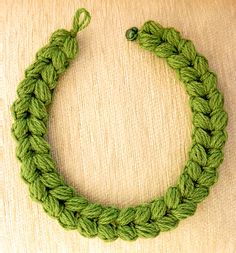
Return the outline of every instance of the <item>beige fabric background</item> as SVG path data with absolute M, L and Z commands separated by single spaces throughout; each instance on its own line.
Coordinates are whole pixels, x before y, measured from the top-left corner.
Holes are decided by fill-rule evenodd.
M 235 232 L 236 184 L 236 112 L 236 2 L 232 0 L 208 0 L 195 1 L 173 0 L 164 1 L 144 0 L 95 1 L 37 0 L 2 0 L 1 5 L 1 49 L 0 126 L 1 198 L 1 252 L 89 252 L 93 253 L 120 252 L 222 252 L 229 253 L 236 252 Z M 149 19 L 156 20 L 164 26 L 172 26 L 179 30 L 183 36 L 192 40 L 196 46 L 197 50 L 207 57 L 211 69 L 218 74 L 219 86 L 225 96 L 225 107 L 229 115 L 228 133 L 229 138 L 225 148 L 225 160 L 220 169 L 220 177 L 218 183 L 212 189 L 209 197 L 199 205 L 195 215 L 181 222 L 177 229 L 163 234 L 154 239 L 140 239 L 130 244 L 121 240 L 111 243 L 105 243 L 98 239 L 85 239 L 75 231 L 65 232 L 57 222 L 46 215 L 40 206 L 29 198 L 28 189 L 19 176 L 19 164 L 14 157 L 15 144 L 10 135 L 11 120 L 9 109 L 15 98 L 17 84 L 23 77 L 23 71 L 33 60 L 37 50 L 46 43 L 51 33 L 58 28 L 70 28 L 75 10 L 80 7 L 85 7 L 92 13 L 92 23 L 78 37 L 81 50 L 80 54 L 59 82 L 51 109 L 49 125 L 49 140 L 61 174 L 81 193 L 87 196 L 90 200 L 121 207 L 151 200 L 156 196 L 162 195 L 169 186 L 175 183 L 185 161 L 191 141 L 191 114 L 188 104 L 188 98 L 183 88 L 164 61 L 139 48 L 135 43 L 127 42 L 124 36 L 125 31 L 132 26 L 139 26 Z

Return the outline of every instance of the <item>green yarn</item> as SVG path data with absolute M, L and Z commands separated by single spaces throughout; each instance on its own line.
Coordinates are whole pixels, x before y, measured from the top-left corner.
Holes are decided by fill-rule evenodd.
M 16 156 L 21 163 L 21 176 L 29 186 L 31 198 L 41 203 L 46 213 L 58 220 L 62 227 L 79 231 L 81 235 L 91 238 L 97 236 L 105 241 L 113 241 L 119 238 L 130 241 L 137 239 L 138 237 L 149 238 L 155 237 L 161 232 L 170 230 L 176 227 L 180 221 L 194 214 L 199 203 L 208 196 L 210 187 L 217 181 L 218 175 L 217 169 L 223 160 L 223 148 L 227 138 L 227 134 L 225 130 L 227 123 L 227 114 L 223 108 L 223 96 L 217 88 L 217 79 L 215 74 L 209 70 L 206 58 L 196 52 L 192 41 L 181 38 L 180 33 L 173 28 L 164 28 L 159 24 L 153 21 L 145 22 L 141 29 L 131 28 L 125 33 L 128 40 L 137 40 L 141 47 L 152 52 L 157 56 L 166 59 L 168 65 L 176 71 L 178 77 L 183 83 L 190 98 L 189 100 L 192 113 L 193 130 L 192 135 L 192 143 L 189 153 L 189 157 L 175 186 L 169 187 L 163 197 L 159 197 L 148 203 L 138 205 L 134 207 L 118 208 L 111 206 L 103 206 L 97 203 L 92 203 L 78 193 L 64 181 L 58 172 L 50 151 L 50 146 L 46 140 L 48 115 L 48 107 L 51 103 L 53 92 L 58 82 L 59 77 L 67 68 L 78 52 L 78 44 L 76 38 L 76 34 L 88 25 L 91 18 L 89 13 L 84 9 L 79 9 L 74 16 L 73 27 L 70 31 L 62 29 L 55 31 L 51 36 L 48 44 L 37 52 L 35 62 L 26 69 L 24 79 L 17 88 L 18 99 L 12 104 L 12 113 L 14 120 L 12 132 L 17 142 Z

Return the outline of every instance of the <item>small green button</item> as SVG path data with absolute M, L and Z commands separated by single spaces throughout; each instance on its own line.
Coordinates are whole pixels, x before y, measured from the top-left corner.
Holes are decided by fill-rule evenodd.
M 137 27 L 133 27 L 129 29 L 128 29 L 125 34 L 125 35 L 127 39 L 127 40 L 131 41 L 136 40 L 136 39 L 138 35 L 138 28 Z

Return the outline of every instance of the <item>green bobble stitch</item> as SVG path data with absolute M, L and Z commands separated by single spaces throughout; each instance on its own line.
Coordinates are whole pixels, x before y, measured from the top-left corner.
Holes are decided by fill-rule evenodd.
M 50 44 L 49 44 L 45 46 L 40 49 L 36 54 L 36 60 L 42 61 L 48 64 L 51 64 L 52 60 L 52 57 L 55 53 L 56 55 L 58 50 L 59 52 L 59 48 L 57 46 L 53 46 Z
M 180 200 L 180 196 L 181 198 L 179 190 L 175 187 L 169 187 L 164 197 L 164 200 L 168 209 L 174 209 L 178 207 Z
M 47 187 L 50 188 L 55 188 L 63 184 L 64 182 L 62 178 L 60 177 L 59 176 L 57 173 L 53 172 L 49 172 L 45 173 L 42 173 L 41 178 L 42 183 Z
M 209 194 L 209 190 L 208 187 L 200 186 L 197 188 L 196 187 L 190 197 L 188 197 L 188 201 L 189 200 L 195 203 L 199 203 L 205 199 Z
M 193 131 L 192 135 L 193 143 L 199 144 L 201 145 L 205 148 L 210 148 L 211 138 L 211 137 L 206 131 L 201 128 L 195 128 Z
M 28 110 L 31 114 L 39 119 L 44 119 L 48 118 L 48 116 L 46 108 L 44 104 L 44 103 L 37 99 L 33 97 L 31 98 L 31 102 L 29 106 L 29 110 Z
M 203 171 L 201 175 L 198 180 L 198 183 L 202 186 L 209 187 L 216 183 L 218 179 L 218 173 L 216 171 L 212 172 Z
M 133 241 L 137 239 L 138 237 L 137 233 L 134 227 L 126 225 L 120 225 L 119 227 L 118 225 L 117 231 L 117 235 L 123 240 L 129 241 Z
M 164 30 L 166 41 L 170 44 L 177 48 L 179 43 L 181 39 L 180 37 L 180 33 L 173 28 L 168 28 L 170 29 L 166 29 Z M 164 38 L 164 35 L 163 36 Z
M 203 84 L 203 83 L 195 81 L 193 81 L 188 83 L 187 83 L 185 87 L 186 87 L 186 90 L 190 97 L 203 97 L 207 95 L 206 89 L 204 85 Z
M 216 168 L 212 166 L 208 166 L 208 168 L 206 165 L 204 168 L 203 166 L 203 171 L 204 171 L 211 174 L 213 173 L 214 175 L 216 171 Z
M 192 192 L 193 194 L 194 188 L 194 184 L 192 180 L 188 174 L 187 173 L 183 173 L 179 178 L 178 183 L 178 187 L 182 196 L 185 197 L 191 196 Z
M 74 213 L 68 210 L 64 209 L 60 214 L 59 218 L 58 219 L 59 222 L 62 227 L 66 229 L 71 230 L 77 229 L 77 219 L 74 214 Z
M 116 221 L 118 223 L 116 224 L 122 225 L 126 225 L 133 221 L 135 217 L 135 209 L 132 207 L 127 207 L 129 208 L 125 208 L 121 209 L 121 210 L 118 217 Z
M 67 200 L 66 200 L 65 204 L 65 208 L 71 211 L 75 211 L 80 212 L 88 205 L 88 200 L 85 198 L 81 196 L 74 196 L 72 197 Z
M 48 65 L 42 70 L 41 75 L 43 79 L 50 89 L 54 89 L 56 86 L 58 78 L 58 75 L 54 67 L 50 64 L 51 65 Z
M 177 55 L 173 54 L 175 55 L 171 55 L 167 58 L 167 62 L 170 67 L 174 69 L 180 69 L 188 66 L 189 65 L 189 61 L 182 55 Z
M 208 155 L 207 163 L 206 165 L 207 167 L 211 167 L 215 168 L 219 167 L 219 165 L 223 162 L 223 158 L 224 156 L 222 151 L 217 149 L 211 149 L 213 150 L 209 150 Z
M 95 237 L 98 233 L 97 224 L 93 221 L 85 217 L 80 217 L 78 220 L 77 228 L 81 235 L 90 238 Z
M 198 163 L 199 165 L 204 166 L 206 165 L 207 161 L 207 155 L 205 150 L 203 146 L 199 144 L 195 144 L 192 148 L 190 152 L 190 156 L 189 154 L 190 159 Z
M 69 60 L 74 59 L 79 50 L 78 45 L 76 38 L 68 37 L 67 37 L 64 43 L 62 48 L 61 49 L 65 54 L 66 56 Z
M 156 49 L 157 46 L 161 44 L 161 37 L 158 35 L 153 35 L 147 34 L 143 33 L 145 34 L 140 34 L 139 37 L 139 43 L 140 47 L 141 47 L 146 50 L 152 51 Z
M 207 59 L 203 56 L 197 55 L 194 60 L 193 66 L 197 71 L 200 76 L 205 74 L 208 70 L 208 63 Z
M 119 214 L 119 210 L 117 208 L 111 207 L 107 207 L 103 209 L 101 215 L 99 217 L 98 223 L 101 224 L 105 225 L 107 224 L 111 224 L 115 223 L 116 220 Z
M 34 79 L 28 78 L 23 80 L 22 80 L 18 86 L 17 89 L 17 95 L 20 97 L 18 98 L 22 98 L 33 93 L 37 79 Z
M 26 96 L 20 99 L 17 99 L 13 104 L 11 108 L 12 116 L 13 114 L 14 119 L 23 118 L 25 118 L 27 116 L 31 100 L 31 98 L 30 96 Z
M 210 94 L 209 102 L 209 106 L 212 111 L 215 111 L 220 108 L 223 108 L 223 104 L 224 102 L 223 95 L 218 91 L 216 90 Z
M 141 205 L 136 207 L 136 211 L 134 221 L 135 224 L 140 224 L 147 223 L 149 221 L 151 214 L 150 206 L 148 205 Z
M 15 138 L 18 139 L 27 137 L 27 134 L 29 130 L 27 124 L 27 120 L 23 118 L 20 118 L 16 120 L 13 124 L 12 129 L 12 133 Z
M 112 225 L 106 224 L 107 225 L 99 224 L 98 229 L 98 237 L 103 240 L 107 242 L 110 242 L 116 240 L 118 237 L 115 229 Z
M 74 190 L 70 187 L 63 185 L 61 186 L 59 186 L 49 191 L 52 196 L 60 200 L 67 200 L 74 196 Z
M 202 171 L 200 165 L 197 163 L 193 161 L 189 160 L 186 165 L 185 168 L 185 170 L 191 178 L 192 180 L 196 181 L 200 176 Z
M 35 88 L 34 93 L 37 99 L 41 101 L 46 105 L 49 105 L 51 102 L 51 92 L 49 88 L 44 81 L 40 80 L 38 80 L 35 85 Z
M 158 46 L 156 48 L 154 52 L 155 55 L 161 58 L 166 58 L 176 53 L 176 51 L 175 47 L 171 45 L 168 43 L 163 43 Z
M 48 193 L 47 192 L 45 185 L 41 182 L 40 178 L 38 178 L 32 182 L 29 187 L 30 195 L 30 197 L 36 201 L 44 201 L 47 196 Z
M 196 70 L 191 67 L 183 67 L 185 68 L 181 68 L 179 72 L 179 76 L 180 80 L 184 82 L 185 83 L 187 83 L 198 80 L 199 78 L 199 76 Z
M 32 135 L 36 135 L 43 136 L 45 135 L 47 131 L 45 123 L 41 120 L 40 120 L 37 118 L 33 116 L 32 116 L 28 118 L 27 121 L 28 130 L 30 131 Z
M 207 116 L 202 113 L 193 113 L 193 125 L 197 128 L 201 128 L 205 130 L 212 130 L 212 124 L 208 116 Z
M 31 145 L 31 149 L 36 153 L 42 154 L 47 153 L 49 152 L 50 148 L 48 143 L 43 137 L 35 135 L 33 135 L 29 137 L 29 140 Z
M 48 64 L 44 61 L 36 61 L 25 70 L 25 77 L 30 79 L 35 78 L 33 79 L 38 79 L 40 76 L 40 74 L 47 65 Z
M 29 159 L 26 159 L 22 161 L 21 170 L 21 176 L 24 181 L 29 184 L 33 182 L 38 178 L 40 174 L 35 165 L 31 156 Z
M 157 46 L 161 44 L 162 40 L 163 29 L 161 25 L 158 24 L 153 21 L 147 21 L 147 23 L 146 21 L 141 29 L 140 28 L 138 39 L 139 45 L 143 48 L 147 50 L 151 51 L 155 50 Z
M 223 130 L 226 126 L 228 121 L 228 117 L 226 112 L 222 110 L 220 110 L 215 112 L 214 112 L 211 117 L 211 123 L 213 127 L 214 125 L 214 130 Z
M 187 44 L 185 43 L 189 41 L 186 39 L 181 38 L 177 47 L 179 54 L 182 54 L 182 49 L 183 49 L 185 44 Z
M 64 29 L 58 29 L 58 30 L 54 32 L 51 36 L 49 41 L 51 46 L 62 47 L 63 47 L 64 44 L 67 38 L 71 36 L 71 33 L 68 31 Z
M 209 114 L 211 111 L 211 109 L 210 109 L 208 101 L 200 97 L 195 97 L 191 99 L 190 100 L 190 105 L 193 112 L 200 112 L 204 114 Z
M 173 215 L 179 220 L 181 220 L 193 215 L 195 213 L 197 205 L 194 203 L 190 201 L 187 201 L 184 203 L 179 204 L 177 208 L 176 209 L 171 211 L 172 215 Z
M 17 157 L 21 162 L 24 158 L 25 160 L 28 159 L 31 155 L 32 151 L 31 150 L 31 145 L 29 139 L 30 138 L 26 138 L 24 139 L 20 139 L 18 140 L 18 144 L 16 150 L 16 155 Z
M 211 92 L 215 91 L 216 88 L 217 78 L 215 74 L 211 72 L 206 72 L 205 74 L 201 76 L 201 80 L 202 80 L 207 92 L 207 93 L 211 93 Z
M 42 203 L 44 211 L 49 215 L 53 217 L 58 218 L 63 210 L 63 206 L 61 205 L 60 204 L 57 198 L 54 197 L 50 194 L 48 194 L 48 195 Z
M 152 35 L 157 35 L 161 37 L 162 37 L 164 30 L 164 28 L 159 24 L 154 21 L 149 20 L 151 21 L 146 21 L 141 29 L 140 28 L 141 33 L 144 33 Z
M 177 227 L 179 222 L 179 220 L 177 218 L 170 214 L 167 215 L 158 220 L 156 223 L 158 226 L 161 232 L 168 231 L 173 229 Z
M 92 203 L 91 204 L 89 203 L 81 212 L 80 214 L 83 216 L 84 216 L 91 219 L 96 218 L 98 218 L 102 212 L 102 208 L 100 204 Z
M 186 41 L 186 42 L 183 46 L 182 50 L 181 50 L 183 55 L 189 60 L 189 61 L 194 62 L 196 55 L 196 51 L 194 46 L 192 42 L 190 41 Z
M 50 154 L 46 153 L 44 154 L 34 154 L 33 159 L 34 162 L 37 168 L 41 171 L 45 173 L 55 171 L 55 163 L 52 158 Z
M 60 74 L 64 72 L 69 65 L 69 63 L 65 55 L 62 51 L 58 50 L 57 53 L 53 54 L 52 57 L 52 63 L 54 67 L 57 72 L 57 74 Z
M 160 219 L 160 218 L 164 216 L 167 210 L 167 207 L 163 199 L 163 198 L 159 199 L 158 199 L 151 202 L 151 219 L 154 220 Z
M 139 237 L 148 238 L 153 238 L 157 236 L 160 232 L 160 230 L 158 226 L 156 225 L 158 224 L 152 223 L 144 223 L 140 225 L 135 225 L 135 227 L 137 234 Z
M 211 148 L 222 149 L 224 145 L 228 138 L 227 132 L 223 130 L 219 130 L 221 131 L 214 131 L 213 130 L 211 139 L 210 144 L 210 146 Z

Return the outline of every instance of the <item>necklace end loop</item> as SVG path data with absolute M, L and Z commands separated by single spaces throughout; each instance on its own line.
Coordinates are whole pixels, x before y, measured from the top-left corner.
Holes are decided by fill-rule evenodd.
M 91 16 L 89 12 L 84 8 L 81 8 L 76 11 L 73 21 L 73 27 L 71 31 L 72 36 L 76 36 L 78 32 L 82 30 L 88 26 L 91 20 Z

